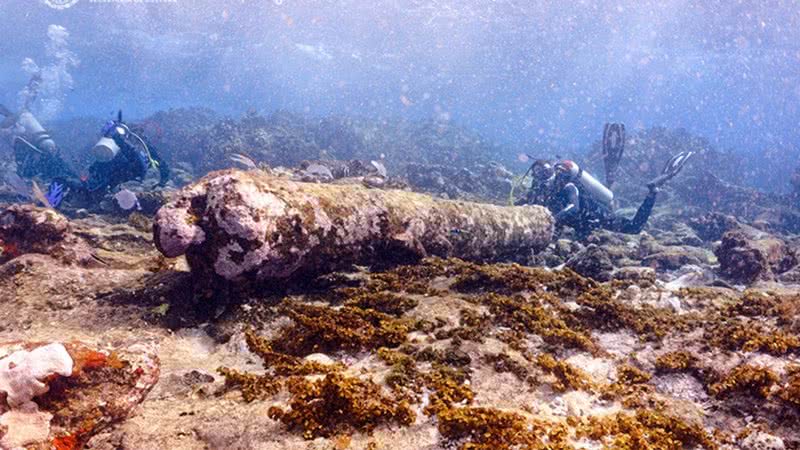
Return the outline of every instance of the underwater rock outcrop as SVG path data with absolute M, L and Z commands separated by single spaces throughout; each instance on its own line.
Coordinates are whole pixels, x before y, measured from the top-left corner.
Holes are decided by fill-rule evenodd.
M 758 280 L 771 280 L 773 276 L 787 271 L 798 264 L 797 257 L 784 241 L 774 236 L 748 228 L 743 227 L 728 231 L 722 237 L 721 245 L 714 251 L 720 262 L 720 270 L 723 275 L 735 281 L 748 284 Z
M 22 254 L 33 253 L 47 254 L 65 263 L 70 264 L 74 263 L 85 264 L 93 261 L 91 248 L 84 240 L 72 233 L 69 220 L 51 208 L 43 208 L 28 204 L 16 204 L 0 210 L 0 263 L 4 262 Z
M 552 238 L 553 220 L 547 209 L 537 206 L 507 207 L 465 202 L 436 200 L 428 196 L 404 191 L 371 189 L 360 186 L 301 183 L 273 177 L 257 169 L 247 172 L 229 170 L 213 173 L 181 191 L 176 198 L 157 213 L 154 225 L 155 244 L 165 256 L 174 257 L 184 254 L 195 273 L 214 274 L 230 281 L 252 276 L 259 279 L 278 279 L 307 274 L 320 273 L 348 267 L 353 264 L 369 265 L 374 263 L 415 260 L 428 255 L 453 256 L 476 261 L 494 261 L 527 257 L 547 245 Z
M 0 435 L 0 448 L 51 448 L 69 450 L 82 448 L 91 437 L 111 425 L 125 419 L 137 405 L 141 403 L 158 380 L 161 365 L 152 348 L 140 346 L 110 350 L 98 349 L 79 342 L 49 344 L 30 342 L 0 343 Z

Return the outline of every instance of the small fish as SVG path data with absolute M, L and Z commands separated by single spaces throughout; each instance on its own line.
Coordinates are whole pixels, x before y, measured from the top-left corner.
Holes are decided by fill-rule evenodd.
M 333 56 L 325 50 L 325 49 L 321 44 L 315 46 L 307 44 L 297 43 L 295 45 L 296 49 L 315 60 L 322 61 L 328 61 L 333 59 Z
M 257 169 L 258 167 L 256 162 L 251 158 L 243 154 L 235 153 L 230 156 L 229 160 L 240 164 L 248 169 Z
M 110 268 L 110 264 L 106 261 L 97 255 L 93 253 L 91 253 L 90 256 L 93 260 L 105 266 L 109 266 Z
M 454 228 L 450 230 L 450 234 L 455 235 L 468 235 L 471 233 L 467 231 L 460 228 Z
M 332 172 L 329 168 L 320 164 L 310 164 L 305 170 L 304 172 L 309 175 L 314 176 L 320 177 L 328 179 L 334 179 Z
M 114 197 L 118 204 L 120 208 L 126 211 L 136 207 L 138 211 L 142 209 L 140 205 L 137 197 L 135 193 L 127 189 L 123 189 L 115 194 Z
M 388 177 L 386 166 L 381 162 L 373 160 L 372 162 L 371 160 L 371 165 L 377 169 L 378 175 L 384 178 Z
M 150 311 L 154 314 L 160 316 L 166 316 L 169 310 L 171 305 L 168 303 L 164 303 L 154 308 Z
M 524 153 L 520 153 L 517 158 L 519 162 L 525 163 L 531 161 L 536 159 L 532 156 L 528 154 Z

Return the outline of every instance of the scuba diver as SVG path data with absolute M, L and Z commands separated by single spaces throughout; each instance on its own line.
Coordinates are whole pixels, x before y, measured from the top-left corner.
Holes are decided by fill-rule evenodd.
M 169 181 L 170 173 L 168 165 L 158 154 L 155 148 L 144 138 L 122 121 L 122 111 L 118 111 L 117 120 L 108 121 L 101 130 L 101 137 L 91 150 L 96 161 L 88 168 L 88 177 L 82 182 L 84 190 L 92 198 L 102 197 L 109 190 L 125 182 L 135 179 L 143 179 L 150 168 L 159 169 L 159 186 L 163 186 Z
M 48 190 L 45 196 L 51 206 L 57 206 L 63 198 L 66 186 L 79 184 L 78 178 L 70 168 L 68 164 L 60 157 L 60 150 L 53 139 L 33 114 L 26 109 L 18 114 L 13 114 L 6 106 L 0 105 L 0 115 L 5 117 L 0 126 L 0 134 L 6 134 L 11 136 L 11 143 L 17 168 L 17 174 L 22 177 L 31 178 L 37 176 L 46 180 L 51 180 Z
M 667 163 L 659 176 L 647 183 L 649 191 L 633 218 L 627 218 L 614 213 L 614 195 L 610 188 L 614 181 L 616 171 L 624 151 L 625 133 L 624 124 L 606 124 L 603 139 L 603 156 L 606 172 L 607 187 L 572 161 L 565 160 L 554 163 L 546 160 L 536 160 L 527 172 L 532 175 L 533 181 L 526 197 L 516 204 L 537 204 L 547 207 L 554 215 L 557 229 L 567 225 L 575 230 L 579 239 L 584 239 L 594 230 L 600 228 L 627 234 L 638 234 L 643 230 L 652 211 L 660 187 L 679 173 L 694 152 L 682 152 L 672 157 Z
M 77 177 L 66 162 L 60 157 L 57 145 L 32 114 L 26 110 L 16 115 L 0 104 L 0 115 L 5 116 L 5 120 L 0 124 L 0 130 L 11 134 L 18 174 L 26 178 L 40 177 L 51 181 L 45 196 L 50 206 L 58 207 L 67 193 L 73 193 L 81 203 L 96 204 L 110 190 L 122 183 L 135 179 L 143 179 L 149 168 L 158 168 L 160 177 L 159 185 L 164 185 L 168 181 L 170 173 L 169 168 L 147 141 L 122 121 L 122 111 L 118 113 L 117 119 L 107 122 L 101 130 L 102 135 L 91 151 L 96 160 L 88 169 L 88 176 Z

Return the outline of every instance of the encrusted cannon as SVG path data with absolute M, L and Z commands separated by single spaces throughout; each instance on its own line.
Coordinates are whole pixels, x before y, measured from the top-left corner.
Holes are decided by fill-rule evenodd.
M 168 258 L 185 254 L 192 270 L 204 275 L 214 274 L 231 281 L 247 279 L 269 280 L 324 273 L 359 265 L 411 260 L 427 256 L 455 257 L 475 261 L 498 261 L 524 257 L 545 247 L 552 238 L 553 218 L 545 208 L 534 206 L 508 207 L 459 201 L 438 200 L 426 195 L 404 191 L 371 189 L 358 185 L 338 185 L 295 182 L 256 170 L 246 171 L 226 170 L 212 173 L 184 189 L 156 214 L 154 229 L 156 247 Z

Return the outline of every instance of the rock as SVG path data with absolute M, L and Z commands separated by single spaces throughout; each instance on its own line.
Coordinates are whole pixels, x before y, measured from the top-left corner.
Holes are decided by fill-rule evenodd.
M 776 436 L 760 431 L 754 431 L 741 441 L 741 448 L 744 450 L 782 450 L 786 448 L 782 439 Z
M 5 427 L 6 433 L 0 433 L 0 448 L 7 449 L 15 449 L 24 447 L 41 442 L 45 442 L 50 434 L 50 425 L 53 415 L 46 412 L 39 411 L 35 403 L 29 402 L 23 408 L 12 410 L 0 415 L 0 427 Z
M 703 240 L 698 236 L 694 230 L 687 225 L 681 222 L 674 222 L 672 225 L 672 230 L 668 232 L 663 236 L 659 236 L 659 242 L 663 245 L 671 246 L 678 245 L 682 245 L 695 247 L 699 247 L 703 245 Z
M 693 265 L 689 264 L 684 266 L 669 275 L 673 278 L 663 286 L 667 289 L 675 291 L 682 288 L 691 287 L 708 286 L 714 282 L 716 277 L 712 269 L 702 266 Z
M 709 264 L 712 255 L 706 250 L 697 247 L 681 246 L 666 246 L 661 248 L 659 252 L 647 256 L 642 259 L 642 264 L 648 266 L 653 267 L 659 270 L 676 270 L 686 265 L 700 265 Z
M 39 347 L 31 351 L 21 350 L 0 359 L 0 392 L 4 392 L 7 404 L 10 408 L 15 408 L 29 402 L 36 396 L 46 393 L 49 387 L 43 382 L 48 377 L 57 375 L 70 376 L 73 369 L 73 361 L 62 344 L 56 343 Z
M 615 270 L 612 274 L 612 278 L 616 280 L 630 281 L 639 284 L 644 284 L 649 285 L 656 282 L 656 271 L 651 267 L 629 266 L 627 267 L 622 267 Z
M 242 171 L 229 170 L 213 173 L 181 191 L 175 200 L 159 210 L 154 223 L 154 235 L 157 248 L 168 258 L 185 254 L 193 272 L 234 280 L 249 278 L 274 280 L 309 274 L 318 274 L 349 267 L 353 264 L 365 265 L 415 260 L 427 255 L 452 256 L 475 261 L 493 261 L 527 257 L 531 252 L 543 249 L 552 238 L 553 218 L 546 209 L 538 206 L 506 207 L 474 203 L 436 200 L 425 195 L 402 191 L 369 189 L 356 185 L 340 185 L 303 183 L 272 177 L 258 170 Z
M 760 232 L 756 232 L 742 228 L 726 232 L 723 236 L 721 244 L 715 251 L 720 263 L 720 274 L 738 283 L 749 284 L 759 280 L 772 280 L 776 274 L 782 274 L 798 264 L 797 257 L 785 242 L 776 237 Z
M 1 448 L 46 448 L 69 449 L 82 448 L 91 437 L 109 426 L 125 419 L 144 398 L 159 379 L 159 363 L 152 348 L 139 345 L 114 350 L 96 349 L 86 344 L 76 342 L 62 343 L 9 342 L 0 344 L 0 370 L 9 370 L 8 361 L 12 359 L 21 364 L 16 369 L 27 367 L 41 385 L 24 396 L 35 399 L 35 403 L 22 398 L 0 403 L 0 424 L 7 430 L 0 438 Z M 39 377 L 47 372 L 51 375 Z M 30 363 L 24 363 L 30 357 Z
M 797 266 L 777 276 L 777 281 L 784 283 L 791 284 L 800 284 L 800 266 Z
M 468 168 L 449 165 L 437 165 L 410 163 L 405 166 L 405 174 L 411 186 L 417 190 L 442 195 L 456 199 L 480 199 L 506 202 L 513 182 L 513 175 L 499 163 L 479 164 L 473 164 Z
M 0 211 L 0 263 L 24 254 L 31 253 L 47 254 L 67 264 L 77 263 L 86 264 L 93 262 L 91 248 L 84 240 L 74 235 L 69 220 L 51 208 L 40 208 L 30 204 L 14 204 Z
M 703 241 L 717 241 L 721 239 L 723 234 L 740 226 L 739 222 L 732 216 L 714 212 L 699 217 L 693 218 L 689 220 L 689 225 Z
M 304 357 L 304 361 L 312 363 L 315 363 L 323 365 L 331 365 L 335 364 L 335 361 L 327 355 L 322 353 L 314 353 L 308 355 Z
M 566 262 L 566 266 L 570 268 L 581 275 L 592 278 L 599 281 L 607 281 L 611 279 L 611 271 L 615 268 L 605 248 L 594 244 L 590 244 L 584 249 L 572 257 Z
M 363 177 L 377 173 L 379 170 L 368 161 L 358 160 L 335 160 L 331 159 L 321 160 L 305 160 L 300 162 L 299 167 L 298 176 L 308 176 L 313 179 L 318 178 L 313 169 L 319 166 L 324 167 L 329 171 L 331 179 L 337 179 L 353 177 Z

